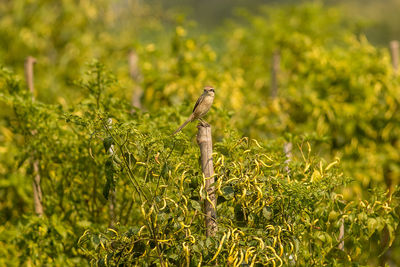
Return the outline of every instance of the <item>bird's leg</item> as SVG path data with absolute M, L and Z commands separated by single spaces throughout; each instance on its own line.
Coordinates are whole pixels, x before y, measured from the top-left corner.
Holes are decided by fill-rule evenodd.
M 211 126 L 201 118 L 199 118 L 199 122 L 200 121 L 202 126 L 207 127 Z

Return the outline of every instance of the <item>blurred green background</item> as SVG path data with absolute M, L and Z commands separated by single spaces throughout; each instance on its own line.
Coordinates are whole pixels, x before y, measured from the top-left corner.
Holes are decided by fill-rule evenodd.
M 253 12 L 257 13 L 260 6 L 271 6 L 300 5 L 307 2 L 314 2 L 322 3 L 329 7 L 336 7 L 340 9 L 344 16 L 352 20 L 357 21 L 359 27 L 358 29 L 360 33 L 364 33 L 370 41 L 374 44 L 382 46 L 387 46 L 388 42 L 394 39 L 399 39 L 400 33 L 400 18 L 397 11 L 400 10 L 400 0 L 384 0 L 380 1 L 368 0 L 332 0 L 318 1 L 296 0 L 250 0 L 246 1 L 242 0 L 223 0 L 217 1 L 207 0 L 203 1 L 187 0 L 175 0 L 165 1 L 149 0 L 155 4 L 161 4 L 162 7 L 168 9 L 172 8 L 185 14 L 188 18 L 197 22 L 202 31 L 212 32 L 217 28 L 223 25 L 227 19 L 231 18 L 237 8 L 244 8 Z

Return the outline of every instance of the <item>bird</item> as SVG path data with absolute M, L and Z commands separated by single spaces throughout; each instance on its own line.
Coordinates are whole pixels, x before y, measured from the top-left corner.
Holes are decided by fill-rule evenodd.
M 215 93 L 214 87 L 210 86 L 205 86 L 204 89 L 203 93 L 197 100 L 192 113 L 189 117 L 173 134 L 174 135 L 176 134 L 184 128 L 188 123 L 193 121 L 197 119 L 204 125 L 208 125 L 202 118 L 209 110 L 211 107 L 214 99 Z

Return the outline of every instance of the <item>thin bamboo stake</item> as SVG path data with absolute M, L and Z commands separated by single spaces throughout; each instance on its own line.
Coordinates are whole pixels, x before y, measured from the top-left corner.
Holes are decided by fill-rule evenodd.
M 278 93 L 278 88 L 279 84 L 278 78 L 280 66 L 280 52 L 277 50 L 276 49 L 273 53 L 272 57 L 271 68 L 271 83 L 270 88 L 271 92 L 270 93 L 272 98 L 276 98 Z
M 113 188 L 110 190 L 109 201 L 109 217 L 110 219 L 109 226 L 112 227 L 115 225 L 115 212 L 116 196 L 116 192 L 115 188 Z M 111 145 L 107 152 L 111 157 L 114 155 L 114 146 L 112 143 Z M 107 122 L 110 129 L 112 126 L 112 118 L 109 118 Z
M 142 79 L 138 64 L 139 59 L 137 53 L 133 50 L 129 53 L 128 57 L 129 67 L 129 72 L 132 79 L 135 83 L 135 85 L 133 89 L 133 93 L 131 101 L 132 106 L 138 108 L 138 109 L 142 109 L 142 105 L 141 100 L 143 94 L 143 90 L 140 85 L 139 85 Z
M 31 167 L 33 171 L 33 175 L 34 175 L 32 183 L 33 189 L 33 195 L 35 212 L 38 216 L 42 216 L 44 212 L 42 201 L 42 192 L 40 183 L 41 181 L 39 162 L 38 160 L 31 157 Z M 25 62 L 25 75 L 27 84 L 30 91 L 32 95 L 32 101 L 34 101 L 34 83 L 33 66 L 35 62 L 36 64 L 36 59 L 30 56 L 28 56 Z M 33 130 L 32 135 L 36 134 Z
M 280 52 L 279 50 L 275 50 L 272 55 L 271 70 L 271 79 L 270 90 L 271 98 L 274 99 L 278 96 L 279 84 L 279 79 L 280 63 L 281 59 Z M 289 164 L 291 160 L 292 156 L 292 148 L 293 146 L 291 142 L 288 142 L 284 144 L 284 152 L 286 156 L 285 165 L 285 170 L 289 176 L 290 172 Z
M 399 42 L 395 40 L 391 41 L 390 44 L 391 58 L 393 69 L 393 70 L 396 76 L 398 74 L 399 58 Z
M 206 236 L 215 236 L 218 229 L 216 218 L 217 217 L 216 210 L 216 204 L 217 204 L 214 187 L 211 185 L 215 182 L 212 155 L 212 145 L 211 126 L 199 123 L 198 127 L 197 142 L 200 148 L 201 156 L 201 163 L 203 174 L 205 178 L 205 191 L 207 195 L 206 199 L 204 199 L 205 217 L 206 232 Z
M 36 62 L 36 60 L 34 57 L 28 56 L 25 61 L 24 68 L 25 66 L 25 74 L 26 82 L 28 86 L 28 88 L 32 95 L 32 100 L 34 100 L 34 81 L 33 70 L 33 66 Z
M 345 231 L 344 224 L 344 220 L 342 217 L 341 222 L 341 223 L 339 231 L 339 238 L 340 242 L 338 247 L 340 250 L 344 251 L 344 235 Z
M 32 185 L 33 185 L 33 192 L 34 202 L 35 212 L 38 216 L 42 216 L 44 212 L 43 210 L 42 199 L 42 192 L 40 183 L 41 179 L 39 167 L 39 161 L 36 159 L 34 159 L 31 164 L 32 164 L 34 177 Z
M 391 60 L 394 76 L 398 76 L 399 60 L 399 41 L 393 39 L 390 43 L 390 50 Z M 394 188 L 393 181 L 390 176 L 390 170 L 388 166 L 384 166 L 384 179 L 388 189 L 388 195 L 391 197 Z M 392 256 L 393 247 L 389 247 L 385 253 L 380 257 L 380 265 L 383 266 L 388 265 L 387 262 L 391 260 Z M 389 234 L 386 226 L 381 237 L 381 249 L 383 250 L 387 245 L 390 239 Z M 400 228 L 398 226 L 396 233 L 398 233 Z
M 284 162 L 286 166 L 285 165 L 285 169 L 288 175 L 289 173 L 290 175 L 290 171 L 289 164 L 291 160 L 292 156 L 292 143 L 290 142 L 288 142 L 284 144 L 284 152 L 286 156 L 286 158 L 285 162 Z

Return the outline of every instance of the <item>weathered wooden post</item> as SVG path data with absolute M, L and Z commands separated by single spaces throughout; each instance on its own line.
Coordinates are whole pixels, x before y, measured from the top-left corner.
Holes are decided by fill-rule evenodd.
M 396 40 L 394 40 L 390 42 L 391 60 L 392 62 L 393 70 L 396 76 L 398 74 L 399 58 L 399 42 Z
M 201 156 L 201 165 L 203 174 L 205 178 L 205 187 L 206 197 L 204 200 L 205 217 L 206 233 L 207 236 L 215 236 L 218 228 L 217 227 L 216 217 L 217 217 L 216 211 L 216 207 L 217 203 L 216 199 L 214 186 L 211 185 L 215 182 L 212 155 L 212 143 L 211 126 L 200 123 L 199 122 L 198 126 L 197 142 L 200 148 Z
M 41 181 L 40 170 L 39 165 L 39 161 L 33 157 L 31 159 L 31 165 L 33 172 L 33 179 L 32 183 L 33 187 L 33 193 L 35 213 L 39 216 L 42 216 L 44 212 L 42 202 L 42 192 L 40 183 Z M 36 62 L 36 59 L 30 56 L 28 56 L 26 60 L 24 65 L 26 82 L 30 91 L 32 95 L 32 101 L 34 101 L 34 83 L 33 66 Z M 34 135 L 37 133 L 34 131 L 32 131 L 32 135 Z

